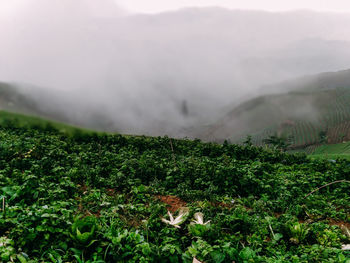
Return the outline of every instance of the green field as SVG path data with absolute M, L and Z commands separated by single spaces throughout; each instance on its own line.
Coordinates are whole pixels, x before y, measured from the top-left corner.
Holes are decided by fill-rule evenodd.
M 342 158 L 350 160 L 350 142 L 346 142 L 346 143 L 337 144 L 325 145 L 318 146 L 309 157 L 314 158 L 333 159 Z
M 350 243 L 350 198 L 349 194 L 350 168 L 348 161 L 311 160 L 304 154 L 293 155 L 252 146 L 206 143 L 196 140 L 177 140 L 166 137 L 127 136 L 87 132 L 64 125 L 7 113 L 3 113 L 0 130 L 0 262 L 96 262 L 192 262 L 194 258 L 204 262 L 258 262 L 265 263 L 350 262 L 350 252 L 342 249 L 342 245 Z M 338 182 L 314 192 L 317 188 L 332 182 Z
M 322 159 L 335 160 L 341 158 L 339 159 L 343 159 L 350 160 L 350 155 L 348 154 L 313 154 L 315 155 L 310 155 L 310 158 L 318 159 Z
M 51 130 L 59 132 L 63 134 L 69 135 L 80 134 L 78 133 L 86 134 L 84 133 L 91 134 L 96 133 L 95 131 L 66 124 L 64 123 L 48 120 L 38 117 L 32 116 L 0 110 L 0 126 L 5 127 L 13 127 L 30 129 L 30 128 L 43 130 L 46 131 Z

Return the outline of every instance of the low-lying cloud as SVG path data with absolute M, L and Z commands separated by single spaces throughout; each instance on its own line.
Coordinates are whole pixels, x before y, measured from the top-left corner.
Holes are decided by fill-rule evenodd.
M 133 133 L 158 135 L 187 136 L 186 128 L 209 123 L 219 117 L 227 109 L 245 99 L 262 93 L 261 86 L 306 74 L 350 68 L 350 15 L 340 14 L 312 13 L 307 11 L 276 13 L 253 11 L 232 11 L 219 8 L 189 9 L 152 15 L 140 15 L 128 13 L 116 6 L 113 0 L 49 0 L 17 0 L 20 13 L 0 19 L 0 80 L 21 83 L 28 83 L 44 88 L 47 94 L 26 88 L 27 95 L 37 100 L 43 108 L 61 111 L 70 117 L 71 122 L 97 128 Z M 0 6 L 13 0 L 3 0 Z M 183 109 L 186 104 L 186 115 Z

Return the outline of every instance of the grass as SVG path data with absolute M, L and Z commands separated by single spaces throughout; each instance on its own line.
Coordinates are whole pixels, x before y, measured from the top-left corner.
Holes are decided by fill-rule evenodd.
M 50 120 L 47 120 L 43 118 L 37 117 L 16 113 L 0 110 L 0 126 L 7 127 L 12 127 L 14 126 L 20 128 L 39 128 L 43 130 L 56 130 L 66 135 L 71 135 L 79 133 L 86 134 L 92 134 L 97 132 L 95 131 L 62 123 Z
M 324 145 L 322 145 L 316 148 L 312 154 L 310 156 L 311 158 L 320 159 L 336 159 L 340 158 L 350 160 L 350 142 L 346 142 L 346 143 Z
M 314 155 L 309 155 L 309 158 L 314 159 L 327 159 L 331 160 L 342 159 L 350 160 L 350 155 L 348 154 L 312 154 Z

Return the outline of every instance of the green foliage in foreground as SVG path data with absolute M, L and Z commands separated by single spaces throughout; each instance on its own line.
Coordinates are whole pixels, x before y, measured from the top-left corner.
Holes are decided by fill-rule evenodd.
M 194 257 L 203 262 L 349 262 L 350 252 L 341 249 L 341 245 L 350 242 L 344 230 L 350 221 L 350 207 L 349 184 L 342 183 L 323 188 L 304 198 L 309 193 L 318 187 L 337 180 L 350 180 L 350 163 L 344 160 L 333 161 L 310 160 L 304 155 L 291 155 L 275 151 L 269 151 L 250 146 L 207 144 L 197 141 L 111 135 L 77 133 L 69 137 L 53 129 L 18 128 L 7 126 L 0 129 L 0 261 L 29 262 L 192 262 Z M 187 203 L 186 220 L 176 227 L 168 223 L 167 206 L 159 200 L 159 196 L 177 196 Z

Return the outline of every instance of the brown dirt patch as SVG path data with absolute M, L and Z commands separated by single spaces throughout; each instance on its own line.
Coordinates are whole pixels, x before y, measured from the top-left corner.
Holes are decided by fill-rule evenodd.
M 327 219 L 329 220 L 329 224 L 332 225 L 336 225 L 340 227 L 341 228 L 343 226 L 348 227 L 346 228 L 350 229 L 350 223 L 338 220 L 331 219 Z
M 166 204 L 167 204 L 169 211 L 173 213 L 177 211 L 180 207 L 185 207 L 187 203 L 182 200 L 178 197 L 174 196 L 167 196 L 157 195 L 156 198 L 160 200 L 162 202 Z

